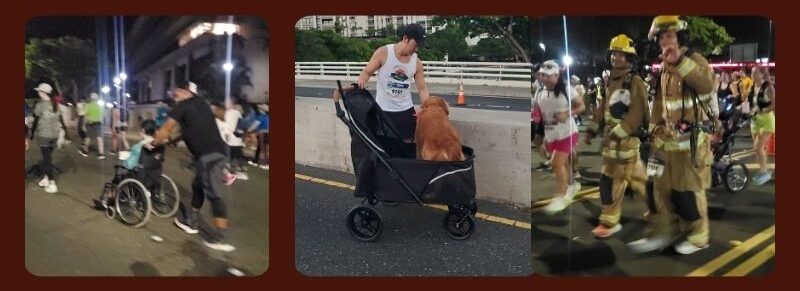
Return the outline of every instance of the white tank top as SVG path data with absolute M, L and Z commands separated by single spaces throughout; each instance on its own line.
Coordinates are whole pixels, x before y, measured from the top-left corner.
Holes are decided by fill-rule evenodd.
M 544 138 L 548 143 L 570 137 L 574 133 L 578 133 L 578 128 L 573 117 L 569 115 L 571 106 L 567 98 L 564 94 L 555 95 L 553 91 L 543 88 L 537 93 L 536 101 L 541 110 L 545 128 L 545 134 Z M 573 98 L 577 98 L 578 94 L 576 88 L 569 87 Z M 559 115 L 562 117 L 566 117 L 565 120 L 557 120 Z
M 403 63 L 398 60 L 394 51 L 394 44 L 386 45 L 388 55 L 385 64 L 377 71 L 377 92 L 376 101 L 383 111 L 394 112 L 404 111 L 413 107 L 413 103 L 410 90 L 410 86 L 413 82 L 417 66 L 417 54 L 412 54 L 408 63 Z

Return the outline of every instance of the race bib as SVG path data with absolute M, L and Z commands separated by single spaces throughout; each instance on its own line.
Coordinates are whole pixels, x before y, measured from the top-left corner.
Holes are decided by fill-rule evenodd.
M 647 170 L 647 172 L 648 176 L 653 177 L 659 177 L 663 175 L 664 167 L 663 162 L 658 159 L 654 157 L 650 157 L 648 161 Z

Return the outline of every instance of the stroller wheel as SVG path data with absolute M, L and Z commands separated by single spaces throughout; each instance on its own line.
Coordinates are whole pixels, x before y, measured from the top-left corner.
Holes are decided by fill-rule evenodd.
M 393 207 L 400 205 L 399 204 L 401 203 L 397 201 L 382 201 L 380 202 L 386 206 Z
M 383 229 L 380 215 L 373 207 L 360 205 L 353 208 L 348 214 L 346 223 L 348 230 L 353 237 L 362 242 L 368 242 L 376 240 L 382 233 Z
M 445 218 L 444 223 L 444 227 L 448 235 L 453 239 L 459 240 L 463 240 L 468 238 L 474 233 L 476 225 L 474 219 L 471 214 L 464 213 L 463 211 L 456 210 L 454 211 L 449 211 Z
M 724 172 L 723 179 L 726 189 L 730 192 L 735 193 L 741 191 L 745 189 L 749 181 L 749 172 L 745 165 L 739 162 L 733 162 L 726 168 Z

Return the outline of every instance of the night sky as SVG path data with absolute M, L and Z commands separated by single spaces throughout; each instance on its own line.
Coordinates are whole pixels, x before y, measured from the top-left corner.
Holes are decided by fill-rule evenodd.
M 31 38 L 55 38 L 68 35 L 86 39 L 91 39 L 93 42 L 95 38 L 95 16 L 70 16 L 66 17 L 56 16 L 45 16 L 33 18 L 26 24 L 26 41 Z M 136 18 L 135 16 L 126 16 L 124 19 L 126 31 L 130 29 Z M 105 19 L 108 23 L 109 30 L 111 28 L 111 17 L 106 15 Z
M 639 17 L 635 16 L 617 17 L 588 17 L 567 17 L 570 50 L 576 52 L 583 50 L 598 52 L 604 52 L 611 38 L 620 33 L 624 33 L 633 38 L 637 44 L 645 44 L 647 35 L 653 16 Z M 722 17 L 711 17 L 716 23 L 726 28 L 727 32 L 736 39 L 734 44 L 759 42 L 759 55 L 766 57 L 769 46 L 769 39 L 770 23 L 767 18 L 750 16 L 726 16 Z M 545 17 L 534 21 L 538 23 L 534 38 L 546 44 L 545 58 L 553 58 L 564 54 L 564 35 L 562 17 L 557 17 Z M 774 57 L 774 47 L 772 49 L 771 57 Z

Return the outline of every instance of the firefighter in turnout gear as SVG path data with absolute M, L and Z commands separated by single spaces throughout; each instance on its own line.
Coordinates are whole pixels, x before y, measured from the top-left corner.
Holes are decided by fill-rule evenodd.
M 620 231 L 622 227 L 620 220 L 624 195 L 627 186 L 645 198 L 645 183 L 647 178 L 643 164 L 639 156 L 640 138 L 646 138 L 649 112 L 646 87 L 642 79 L 631 68 L 637 56 L 632 39 L 621 33 L 611 40 L 609 49 L 612 68 L 606 89 L 605 96 L 600 103 L 599 110 L 595 111 L 594 120 L 599 127 L 587 129 L 587 143 L 601 131 L 604 135 L 602 150 L 603 163 L 601 168 L 600 189 L 601 202 L 603 206 L 598 225 L 591 233 L 598 238 L 606 238 Z
M 710 186 L 711 177 L 710 168 L 713 158 L 710 148 L 709 136 L 714 127 L 715 118 L 710 114 L 709 102 L 713 88 L 713 70 L 701 54 L 687 47 L 686 22 L 677 16 L 658 16 L 653 21 L 648 38 L 657 42 L 662 50 L 660 57 L 662 66 L 659 86 L 654 100 L 651 120 L 653 124 L 651 157 L 648 162 L 647 173 L 654 181 L 655 212 L 652 218 L 650 228 L 644 238 L 627 244 L 634 252 L 641 253 L 664 249 L 676 242 L 675 249 L 679 254 L 690 254 L 709 247 L 709 228 L 706 191 Z

